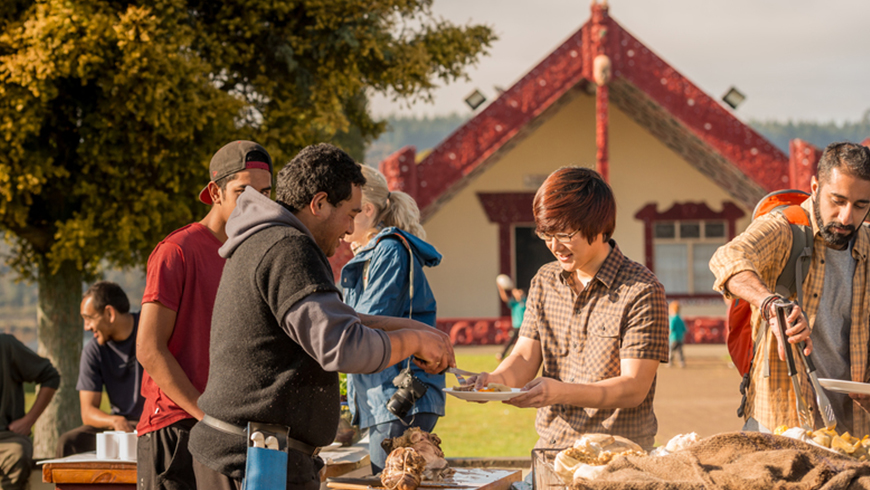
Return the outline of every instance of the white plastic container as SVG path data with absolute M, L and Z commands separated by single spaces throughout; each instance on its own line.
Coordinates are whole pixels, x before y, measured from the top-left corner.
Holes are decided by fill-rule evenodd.
M 118 446 L 117 441 L 112 432 L 105 432 L 96 434 L 96 455 L 98 459 L 109 460 L 118 459 Z

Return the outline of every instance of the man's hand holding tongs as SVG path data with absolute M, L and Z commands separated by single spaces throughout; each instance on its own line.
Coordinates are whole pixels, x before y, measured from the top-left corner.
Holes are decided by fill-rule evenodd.
M 810 338 L 810 330 L 807 323 L 806 317 L 798 305 L 784 300 L 766 301 L 764 315 L 768 322 L 777 340 L 778 346 L 778 352 L 780 360 L 785 361 L 785 355 L 784 345 L 776 314 L 776 306 L 785 303 L 791 304 L 791 310 L 786 319 L 789 326 L 785 331 L 789 344 L 796 344 L 802 341 L 806 341 L 805 355 L 810 355 L 812 351 L 812 342 Z

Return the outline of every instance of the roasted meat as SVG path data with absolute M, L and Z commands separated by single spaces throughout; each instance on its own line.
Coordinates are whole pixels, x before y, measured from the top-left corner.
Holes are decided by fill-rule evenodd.
M 423 480 L 436 481 L 453 475 L 455 471 L 449 467 L 440 446 L 441 440 L 436 434 L 427 432 L 415 427 L 410 428 L 400 437 L 387 439 L 382 442 L 383 449 L 390 454 L 397 448 L 412 448 L 425 459 L 425 470 L 423 474 Z
M 427 461 L 412 448 L 408 447 L 398 447 L 389 454 L 386 460 L 385 467 L 381 474 L 380 478 L 383 485 L 389 490 L 416 490 L 420 483 Z

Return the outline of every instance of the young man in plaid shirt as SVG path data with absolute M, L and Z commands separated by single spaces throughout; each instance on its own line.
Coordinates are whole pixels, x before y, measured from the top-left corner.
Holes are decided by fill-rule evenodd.
M 803 304 L 793 309 L 788 321 L 791 326 L 786 331 L 789 344 L 807 340 L 806 354 L 812 352 L 819 377 L 866 382 L 870 379 L 868 361 L 870 296 L 868 292 L 868 255 L 870 251 L 870 231 L 862 224 L 870 207 L 870 150 L 863 146 L 850 143 L 833 143 L 826 148 L 819 162 L 817 176 L 812 178 L 811 195 L 801 206 L 810 218 L 814 234 L 813 248 L 808 273 L 803 283 Z M 716 277 L 714 288 L 730 298 L 741 298 L 753 305 L 752 326 L 756 349 L 745 406 L 746 430 L 772 430 L 781 425 L 799 426 L 792 388 L 785 363 L 775 361 L 785 357 L 773 306 L 775 284 L 786 264 L 792 245 L 792 231 L 786 218 L 775 212 L 758 218 L 740 235 L 717 251 L 711 259 L 710 268 Z M 859 436 L 870 433 L 870 399 L 865 395 L 828 393 L 837 421 L 836 431 L 848 431 Z M 798 368 L 804 401 L 814 400 L 805 373 Z M 771 322 L 764 339 L 755 338 L 763 321 Z M 769 361 L 769 377 L 759 366 L 766 365 Z M 765 311 L 758 311 L 765 304 Z
M 522 408 L 537 407 L 536 428 L 540 436 L 536 448 L 570 448 L 583 433 L 606 433 L 626 437 L 648 450 L 652 448 L 658 427 L 653 408 L 656 374 L 659 364 L 668 361 L 668 316 L 664 288 L 647 268 L 625 257 L 611 237 L 615 228 L 616 206 L 611 189 L 595 171 L 586 168 L 564 167 L 551 174 L 537 192 L 533 206 L 537 231 L 557 260 L 542 267 L 532 281 L 519 339 L 512 353 L 490 374 L 484 373 L 475 381 L 479 387 L 492 382 L 523 388 L 526 392 L 505 402 Z M 542 377 L 535 377 L 542 365 Z

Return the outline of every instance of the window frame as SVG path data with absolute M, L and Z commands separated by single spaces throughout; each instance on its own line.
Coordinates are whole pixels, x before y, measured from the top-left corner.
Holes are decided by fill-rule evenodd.
M 726 243 L 732 240 L 736 235 L 736 221 L 747 214 L 732 202 L 723 202 L 721 211 L 717 212 L 712 210 L 703 202 L 688 202 L 684 203 L 675 203 L 667 210 L 659 212 L 657 203 L 648 204 L 635 213 L 635 218 L 644 223 L 644 235 L 645 265 L 655 274 L 655 243 L 714 243 Z M 679 222 L 694 221 L 701 223 L 701 237 L 686 239 L 679 238 L 669 239 L 661 239 L 655 238 L 655 224 L 668 221 L 675 222 L 675 237 L 679 237 Z M 689 245 L 687 253 L 687 276 L 689 293 L 671 293 L 666 291 L 668 298 L 677 299 L 717 299 L 722 296 L 711 289 L 708 293 L 698 292 L 694 287 L 693 247 Z M 703 223 L 716 221 L 725 223 L 725 236 L 714 239 L 706 239 L 706 231 Z M 669 242 L 665 240 L 674 240 Z
M 688 291 L 673 294 L 694 297 L 699 295 L 703 287 L 695 285 L 696 277 L 694 266 L 695 262 L 695 250 L 697 245 L 715 245 L 720 246 L 727 243 L 727 221 L 722 219 L 692 219 L 688 220 L 658 220 L 653 223 L 654 230 L 653 237 L 653 266 L 656 259 L 655 250 L 658 245 L 686 245 L 685 263 L 686 287 Z M 655 227 L 663 223 L 674 223 L 674 238 L 659 238 L 655 232 Z M 681 223 L 699 223 L 699 237 L 682 237 Z M 706 227 L 707 223 L 721 223 L 726 227 L 721 237 L 706 237 Z

